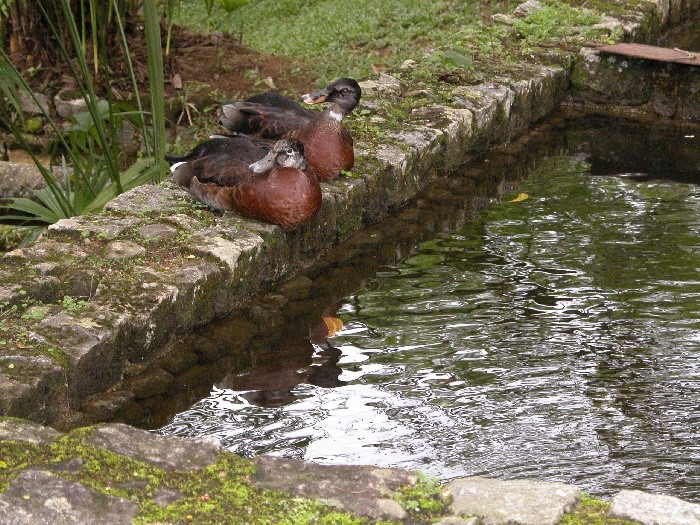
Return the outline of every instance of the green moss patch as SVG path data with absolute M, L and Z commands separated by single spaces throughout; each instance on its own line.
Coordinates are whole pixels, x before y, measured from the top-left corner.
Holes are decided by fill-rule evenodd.
M 564 516 L 560 522 L 560 525 L 635 525 L 635 522 L 625 520 L 610 518 L 607 515 L 611 504 L 584 494 L 575 509 L 570 513 Z
M 254 462 L 224 451 L 217 462 L 200 471 L 170 471 L 85 443 L 93 429 L 85 428 L 76 430 L 47 445 L 41 446 L 11 441 L 0 441 L 0 492 L 4 492 L 12 479 L 24 469 L 31 468 L 51 470 L 54 474 L 90 487 L 103 494 L 122 497 L 138 503 L 141 509 L 135 523 L 141 525 L 160 522 L 209 525 L 219 523 L 245 523 L 251 525 L 305 525 L 312 523 L 323 525 L 364 525 L 370 522 L 338 511 L 315 500 L 293 497 L 279 492 L 256 488 L 250 484 L 249 477 L 254 471 Z M 163 506 L 152 499 L 159 491 L 166 491 L 176 495 L 175 501 Z

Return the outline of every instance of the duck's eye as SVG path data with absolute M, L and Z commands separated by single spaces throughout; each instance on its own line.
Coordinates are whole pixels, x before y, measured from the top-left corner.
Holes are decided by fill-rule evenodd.
M 287 148 L 285 151 L 286 154 L 290 156 L 292 156 L 294 154 L 294 150 L 291 148 Z
M 341 90 L 341 94 L 346 95 L 351 91 L 347 88 L 342 88 Z

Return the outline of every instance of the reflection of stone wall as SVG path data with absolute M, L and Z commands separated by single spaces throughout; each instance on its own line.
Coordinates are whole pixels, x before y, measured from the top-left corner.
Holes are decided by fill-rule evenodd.
M 620 111 L 643 113 L 680 120 L 700 122 L 700 67 L 610 54 L 599 53 L 594 49 L 584 47 L 579 54 L 572 79 L 572 87 L 569 98 L 572 102 L 606 107 Z

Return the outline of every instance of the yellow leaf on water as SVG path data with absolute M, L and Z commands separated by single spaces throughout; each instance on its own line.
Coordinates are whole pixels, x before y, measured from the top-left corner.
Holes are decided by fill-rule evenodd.
M 323 317 L 323 321 L 328 329 L 328 337 L 334 336 L 336 332 L 342 329 L 343 325 L 342 321 L 338 318 L 334 317 Z
M 529 198 L 529 195 L 525 193 L 519 193 L 515 198 L 507 202 L 518 202 L 526 200 Z

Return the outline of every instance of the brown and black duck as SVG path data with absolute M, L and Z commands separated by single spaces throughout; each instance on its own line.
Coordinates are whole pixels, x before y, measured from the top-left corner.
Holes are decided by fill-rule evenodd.
M 361 98 L 361 88 L 355 80 L 348 78 L 339 78 L 321 90 L 301 96 L 302 101 L 308 104 L 330 103 L 329 107 L 320 112 L 305 108 L 296 102 L 277 93 L 266 93 L 255 96 L 241 102 L 234 102 L 223 106 L 222 124 L 229 130 L 246 134 L 255 137 L 271 139 L 288 138 L 297 139 L 303 143 L 307 160 L 319 180 L 326 181 L 338 176 L 343 171 L 350 170 L 354 164 L 353 139 L 341 124 L 342 120 L 355 108 Z
M 314 175 L 305 171 L 307 167 L 303 146 L 298 140 L 286 139 L 275 142 L 270 149 L 268 141 L 257 141 L 242 136 L 213 138 L 199 145 L 189 154 L 183 157 L 166 157 L 172 165 L 172 180 L 192 193 L 203 202 L 216 209 L 236 211 L 248 217 L 275 223 L 288 230 L 296 228 L 311 221 L 320 208 L 322 195 L 318 181 Z

